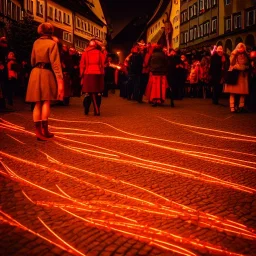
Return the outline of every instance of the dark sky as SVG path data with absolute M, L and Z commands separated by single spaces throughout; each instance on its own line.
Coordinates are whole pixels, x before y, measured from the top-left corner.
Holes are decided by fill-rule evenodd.
M 152 14 L 159 2 L 159 0 L 100 0 L 102 5 L 103 10 L 107 19 L 109 17 L 113 26 L 114 31 L 112 36 L 114 37 L 125 25 L 134 18 L 140 16 L 148 14 Z

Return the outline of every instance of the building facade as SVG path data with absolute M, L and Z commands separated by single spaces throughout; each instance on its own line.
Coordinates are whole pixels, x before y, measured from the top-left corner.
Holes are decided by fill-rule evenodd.
M 22 19 L 24 12 L 25 12 L 32 16 L 37 23 L 46 22 L 50 22 L 54 27 L 54 35 L 58 37 L 62 43 L 75 47 L 78 51 L 83 51 L 90 39 L 96 38 L 104 43 L 106 37 L 107 29 L 104 16 L 99 1 L 96 1 L 95 5 L 92 3 L 88 2 L 88 6 L 86 3 L 82 6 L 77 3 L 67 1 L 37 0 L 1 0 L 0 7 L 0 36 L 4 36 L 4 25 L 7 20 L 18 21 Z M 96 14 L 101 15 L 98 18 Z M 94 12 L 90 9 L 93 8 Z
M 180 44 L 180 1 L 182 0 L 172 0 L 172 5 L 170 17 L 170 21 L 172 25 L 173 30 L 172 35 L 172 48 L 175 49 L 179 48 Z
M 239 42 L 243 42 L 250 48 L 255 46 L 256 35 L 255 34 L 256 29 L 255 24 L 256 6 L 254 0 L 248 0 L 244 1 L 238 0 L 181 0 L 180 5 L 180 47 L 188 50 L 193 49 L 199 49 L 205 46 L 218 45 L 222 45 L 228 54 L 232 51 Z

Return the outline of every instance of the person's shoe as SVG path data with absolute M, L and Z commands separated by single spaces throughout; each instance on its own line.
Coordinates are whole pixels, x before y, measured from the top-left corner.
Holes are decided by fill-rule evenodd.
M 46 141 L 49 139 L 43 135 L 42 132 L 42 121 L 36 121 L 35 123 L 34 121 L 35 127 L 35 133 L 38 141 Z
M 237 111 L 239 113 L 248 113 L 248 110 L 243 107 L 239 107 Z
M 42 132 L 43 136 L 47 138 L 50 138 L 54 137 L 54 134 L 50 132 L 49 133 L 48 126 L 48 120 L 42 120 Z
M 152 104 L 152 107 L 157 107 L 158 104 L 156 102 Z

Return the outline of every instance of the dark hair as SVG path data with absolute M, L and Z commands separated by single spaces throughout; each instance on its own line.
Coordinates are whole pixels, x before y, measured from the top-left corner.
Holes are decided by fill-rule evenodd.
M 48 22 L 43 22 L 45 23 L 41 23 L 38 27 L 37 31 L 39 35 L 52 35 L 54 31 L 54 28 L 52 24 Z

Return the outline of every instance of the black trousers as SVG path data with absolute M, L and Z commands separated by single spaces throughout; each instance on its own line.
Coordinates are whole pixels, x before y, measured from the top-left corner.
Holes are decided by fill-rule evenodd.
M 213 88 L 213 92 L 212 99 L 213 104 L 217 104 L 219 103 L 219 99 L 223 89 L 223 85 L 219 83 L 214 83 L 212 84 Z

